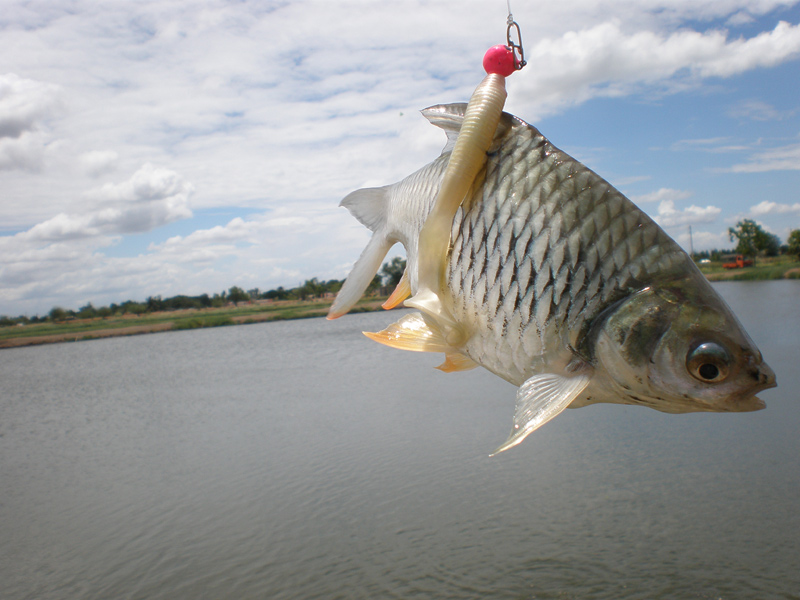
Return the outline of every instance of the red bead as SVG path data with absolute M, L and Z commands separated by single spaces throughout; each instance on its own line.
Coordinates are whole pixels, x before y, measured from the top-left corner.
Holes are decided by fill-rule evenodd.
M 515 70 L 515 57 L 513 51 L 506 46 L 502 45 L 498 45 L 489 49 L 485 54 L 483 60 L 483 67 L 488 74 L 494 73 L 506 77 L 512 74 Z

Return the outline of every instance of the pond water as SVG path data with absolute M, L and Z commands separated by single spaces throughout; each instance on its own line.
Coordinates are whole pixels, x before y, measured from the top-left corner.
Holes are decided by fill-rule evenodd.
M 382 329 L 398 314 L 359 314 L 329 322 L 319 319 L 190 331 L 0 351 L 0 583 L 3 599 L 88 598 L 294 598 L 725 599 L 800 599 L 800 309 L 800 281 L 716 283 L 775 371 L 780 387 L 760 394 L 769 407 L 757 413 L 667 415 L 644 408 L 600 405 L 567 411 L 508 453 L 488 458 L 510 429 L 515 389 L 482 369 L 447 375 L 433 369 L 441 357 L 391 350 L 368 341 L 359 332 Z

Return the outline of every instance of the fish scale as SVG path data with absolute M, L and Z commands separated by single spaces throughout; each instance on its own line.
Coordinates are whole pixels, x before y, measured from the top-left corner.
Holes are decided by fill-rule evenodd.
M 637 404 L 668 412 L 759 410 L 764 406 L 754 393 L 775 385 L 775 378 L 761 354 L 685 252 L 643 212 L 598 175 L 551 144 L 537 129 L 504 112 L 481 167 L 456 212 L 439 210 L 438 195 L 467 105 L 441 105 L 422 111 L 429 120 L 446 131 L 448 142 L 440 157 L 397 184 L 353 192 L 341 202 L 374 234 L 330 308 L 329 319 L 343 315 L 354 305 L 372 279 L 389 249 L 398 241 L 407 249 L 407 266 L 403 279 L 391 297 L 393 305 L 414 293 L 409 303 L 421 312 L 407 313 L 382 332 L 366 334 L 372 339 L 399 349 L 445 353 L 444 371 L 458 371 L 480 365 L 518 386 L 512 433 L 498 451 L 509 449 L 566 408 L 601 402 Z M 435 250 L 440 242 L 419 244 L 421 230 L 451 232 L 445 257 Z
M 467 355 L 480 364 L 490 363 L 495 372 L 514 365 L 506 379 L 519 386 L 537 367 L 531 363 L 530 346 L 509 340 L 530 335 L 525 328 L 534 326 L 540 339 L 538 354 L 566 353 L 563 334 L 579 323 L 589 323 L 609 305 L 637 284 L 634 274 L 657 263 L 663 271 L 677 270 L 683 261 L 662 260 L 669 255 L 686 256 L 646 215 L 599 177 L 550 144 L 536 129 L 530 126 L 489 154 L 482 188 L 457 213 L 453 224 L 447 276 L 457 294 L 445 294 L 449 308 L 458 322 L 484 312 L 503 324 L 518 322 L 524 327 L 518 331 L 496 326 L 488 336 L 475 337 L 467 346 Z M 520 298 L 525 298 L 527 283 L 532 281 L 534 292 L 530 303 L 505 301 L 512 281 L 517 281 Z M 480 293 L 465 284 L 471 268 L 487 277 L 479 279 Z M 643 252 L 642 229 L 655 232 L 647 251 Z M 571 311 L 571 302 L 579 302 L 580 308 Z M 497 258 L 483 263 L 482 256 Z M 492 364 L 505 355 L 502 365 Z M 517 366 L 527 362 L 529 367 L 521 369 Z M 512 163 L 516 168 L 502 167 Z

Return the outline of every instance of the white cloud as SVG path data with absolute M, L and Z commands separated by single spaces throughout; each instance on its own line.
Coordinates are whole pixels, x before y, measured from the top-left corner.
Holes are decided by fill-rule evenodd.
M 760 100 L 754 99 L 741 100 L 727 112 L 731 117 L 742 119 L 749 119 L 757 121 L 762 121 L 781 120 L 791 115 L 793 111 L 780 111 L 770 104 Z
M 81 165 L 85 172 L 92 177 L 97 177 L 112 171 L 117 167 L 119 156 L 117 152 L 112 150 L 94 150 L 81 154 L 78 158 Z
M 93 201 L 91 210 L 81 213 L 61 213 L 17 235 L 21 239 L 44 242 L 133 233 L 148 231 L 179 219 L 190 218 L 192 213 L 187 203 L 193 188 L 175 172 L 145 164 L 127 181 L 117 184 L 108 184 L 86 195 Z
M 772 30 L 748 39 L 741 38 L 729 40 L 726 32 L 718 30 L 703 32 L 682 30 L 667 35 L 653 31 L 625 32 L 619 21 L 609 21 L 589 28 L 565 33 L 561 37 L 540 39 L 526 54 L 526 58 L 537 66 L 534 75 L 520 82 L 512 80 L 516 92 L 535 98 L 532 102 L 539 106 L 539 113 L 549 113 L 566 105 L 581 103 L 593 97 L 612 97 L 625 95 L 654 86 L 662 89 L 681 88 L 710 77 L 728 77 L 760 67 L 772 66 L 800 54 L 800 27 L 782 21 Z
M 42 125 L 48 119 L 61 112 L 61 89 L 55 85 L 23 78 L 12 73 L 0 75 L 0 171 L 19 169 L 36 172 L 42 168 L 45 156 L 47 140 L 42 131 Z
M 680 200 L 686 199 L 692 196 L 691 192 L 667 188 L 660 188 L 659 190 L 646 194 L 634 196 L 631 196 L 631 200 L 637 204 L 670 201 L 672 202 Z
M 723 232 L 717 232 L 703 231 L 693 227 L 691 235 L 685 227 L 672 233 L 673 237 L 687 252 L 691 250 L 696 251 L 731 248 L 731 243 L 727 231 Z
M 761 151 L 752 155 L 746 163 L 737 164 L 725 170 L 737 173 L 755 173 L 772 171 L 791 170 L 800 170 L 800 144 L 794 144 Z
M 0 75 L 0 138 L 19 138 L 23 133 L 36 130 L 41 122 L 55 113 L 61 107 L 59 86 L 51 84 L 22 78 L 13 73 Z
M 16 169 L 20 169 L 37 172 L 42 168 L 45 155 L 45 147 L 39 135 L 25 132 L 16 138 L 0 137 L 0 171 Z
M 771 201 L 762 201 L 762 202 L 751 207 L 750 211 L 753 216 L 761 216 L 773 214 L 800 213 L 800 203 L 794 203 L 793 205 L 778 203 Z
M 726 24 L 733 27 L 745 25 L 752 23 L 755 20 L 753 16 L 749 14 L 745 11 L 740 11 L 731 16 L 727 21 Z
M 658 214 L 653 218 L 663 227 L 668 228 L 699 223 L 707 223 L 714 222 L 721 212 L 720 208 L 710 205 L 703 208 L 693 205 L 681 210 L 675 208 L 674 201 L 670 200 L 665 200 L 660 203 L 658 210 Z

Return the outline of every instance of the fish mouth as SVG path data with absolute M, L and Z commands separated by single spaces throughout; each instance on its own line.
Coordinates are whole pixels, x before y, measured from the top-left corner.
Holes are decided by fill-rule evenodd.
M 765 390 L 777 387 L 776 375 L 766 363 L 760 362 L 752 373 L 752 377 L 758 382 L 744 395 L 740 396 L 732 401 L 732 411 L 739 412 L 750 412 L 760 410 L 766 408 L 766 403 L 755 395 Z
M 740 398 L 735 404 L 731 412 L 752 412 L 762 410 L 766 408 L 766 403 L 760 398 L 754 395 L 744 398 Z

